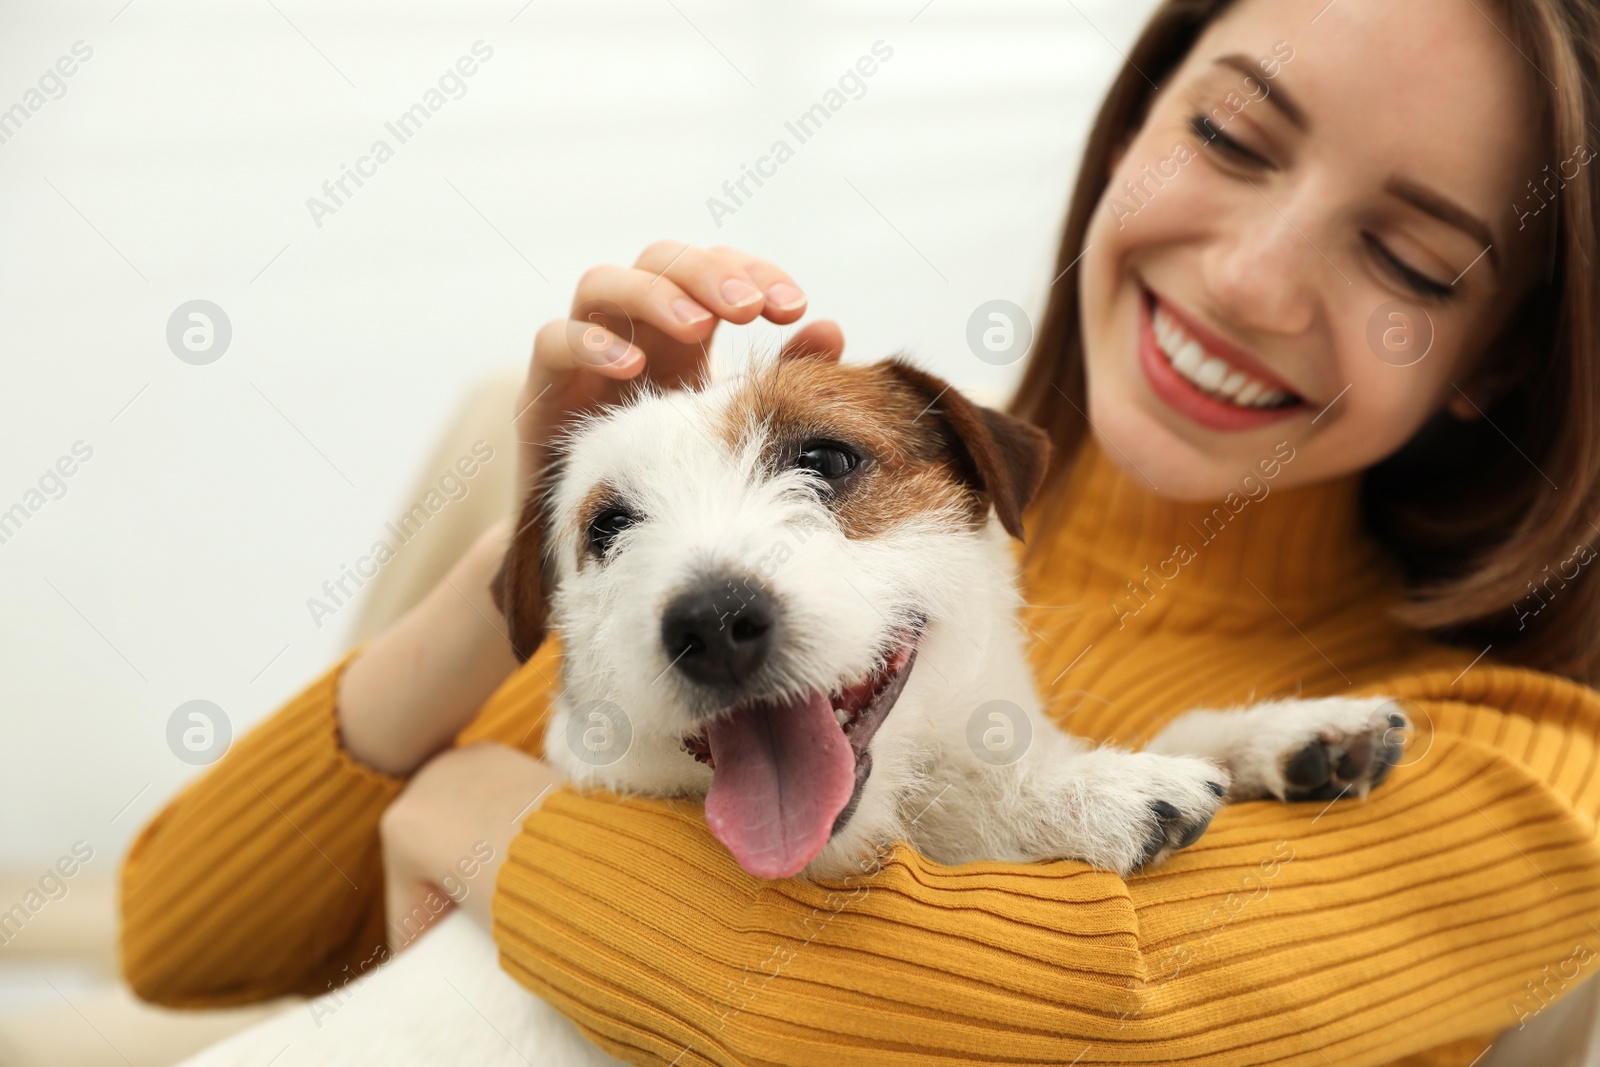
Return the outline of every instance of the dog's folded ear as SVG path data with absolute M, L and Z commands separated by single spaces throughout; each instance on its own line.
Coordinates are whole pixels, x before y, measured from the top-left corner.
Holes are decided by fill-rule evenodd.
M 1048 468 L 1050 449 L 1049 438 L 1040 428 L 1007 414 L 974 404 L 947 382 L 902 360 L 892 359 L 883 364 L 891 374 L 922 396 L 927 404 L 926 414 L 936 414 L 948 432 L 950 443 L 969 485 L 986 497 L 1007 532 L 1019 540 L 1023 540 L 1023 513 L 1038 493 Z
M 518 662 L 526 662 L 543 642 L 546 634 L 551 577 L 547 554 L 547 486 L 553 484 L 554 470 L 548 467 L 543 476 L 535 480 L 525 498 L 504 559 L 490 586 L 494 602 L 506 620 L 509 640 Z

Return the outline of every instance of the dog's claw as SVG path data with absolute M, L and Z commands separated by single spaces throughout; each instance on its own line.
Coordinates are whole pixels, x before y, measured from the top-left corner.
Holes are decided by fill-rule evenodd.
M 1151 801 L 1150 807 L 1157 823 L 1137 867 L 1149 866 L 1171 852 L 1187 848 L 1201 837 L 1212 820 L 1213 812 L 1205 811 L 1188 818 L 1176 805 L 1164 800 Z M 1220 798 L 1226 794 L 1225 788 L 1218 792 L 1217 783 L 1207 782 L 1207 786 L 1214 795 Z

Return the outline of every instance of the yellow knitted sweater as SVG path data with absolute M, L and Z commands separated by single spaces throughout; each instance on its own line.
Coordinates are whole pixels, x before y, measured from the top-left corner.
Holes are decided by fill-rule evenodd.
M 503 967 L 615 1055 L 638 1064 L 1004 1064 L 1469 1065 L 1493 1037 L 1587 977 L 1600 946 L 1600 777 L 1595 774 L 1600 701 L 1590 689 L 1431 642 L 1388 618 L 1400 579 L 1359 529 L 1354 478 L 1305 489 L 1240 492 L 1218 506 L 1174 503 L 1147 492 L 1088 445 L 1059 493 L 1035 509 L 1023 578 L 1036 672 L 1053 717 L 1081 737 L 1136 746 L 1182 710 L 1285 696 L 1382 692 L 1400 698 L 1420 727 L 1403 764 L 1368 799 L 1299 804 L 1254 801 L 1225 809 L 1193 847 L 1131 881 L 1078 863 L 937 865 L 899 844 L 873 875 L 830 887 L 747 876 L 706 829 L 699 804 L 555 790 L 526 820 L 498 877 L 493 908 Z M 178 1006 L 229 1005 L 293 991 L 319 994 L 372 958 L 384 934 L 377 819 L 404 783 L 359 766 L 341 749 L 334 712 L 340 663 L 247 736 L 145 828 L 124 865 L 122 959 L 126 978 L 144 998 Z M 537 754 L 556 652 L 548 647 L 502 685 L 459 741 L 495 740 Z

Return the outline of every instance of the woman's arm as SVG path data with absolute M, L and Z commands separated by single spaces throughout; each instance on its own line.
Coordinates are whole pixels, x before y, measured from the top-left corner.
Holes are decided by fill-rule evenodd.
M 1377 1065 L 1464 1039 L 1463 1066 L 1491 1039 L 1600 966 L 1599 776 L 1594 775 L 1600 701 L 1593 692 L 1540 674 L 1479 667 L 1455 684 L 1446 673 L 1388 683 L 1422 729 L 1409 763 L 1366 800 L 1327 805 L 1241 804 L 1224 812 L 1199 844 L 1131 882 L 1077 863 L 937 865 L 901 846 L 876 872 L 839 887 L 749 878 L 707 832 L 698 805 L 555 790 L 526 821 L 498 878 L 493 913 L 504 966 L 530 990 L 560 1007 L 611 1052 L 638 1063 L 913 1064 L 950 1056 L 965 1062 Z
M 443 748 L 471 721 L 490 695 L 518 666 L 504 635 L 504 623 L 490 593 L 490 583 L 504 556 L 512 520 L 504 519 L 485 532 L 452 571 L 417 606 L 361 653 L 343 673 L 338 700 L 338 718 L 345 747 L 358 762 L 389 775 L 406 776 Z
M 401 776 L 453 739 L 499 687 L 502 696 L 487 711 L 510 699 L 524 718 L 541 708 L 554 650 L 534 658 L 505 685 L 514 665 L 487 589 L 504 550 L 504 524 L 486 533 L 422 602 L 370 645 L 352 654 L 235 744 L 222 760 L 184 790 L 137 838 L 124 865 L 121 883 L 121 964 L 126 981 L 142 998 L 175 1006 L 208 1006 L 252 1001 L 290 992 L 321 993 L 374 963 L 385 940 L 383 877 L 378 831 L 380 815 L 405 784 Z

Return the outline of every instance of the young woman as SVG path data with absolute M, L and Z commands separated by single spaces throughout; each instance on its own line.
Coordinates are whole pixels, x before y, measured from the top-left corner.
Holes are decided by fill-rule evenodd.
M 124 868 L 124 970 L 141 996 L 173 1005 L 211 1005 L 323 990 L 384 956 L 385 919 L 437 908 L 441 883 L 494 930 L 507 971 L 618 1055 L 647 1063 L 913 1063 L 1464 1064 L 1600 967 L 1599 698 L 1585 686 L 1600 650 L 1592 561 L 1600 472 L 1595 126 L 1600 123 L 1600 12 L 1583 0 L 1166 0 L 1131 53 L 1095 125 L 1072 201 L 1047 315 L 1014 407 L 1053 435 L 1059 464 L 1031 520 L 1024 576 L 1039 679 L 1058 718 L 1079 735 L 1136 744 L 1183 710 L 1287 695 L 1383 692 L 1402 700 L 1421 727 L 1403 764 L 1369 798 L 1235 805 L 1189 850 L 1132 881 L 1078 864 L 937 866 L 903 847 L 853 891 L 749 878 L 717 846 L 695 810 L 561 788 L 537 754 L 556 651 L 546 647 L 521 670 L 486 618 L 506 528 L 493 529 L 404 621 L 349 656 L 235 748 L 146 828 Z M 630 380 L 692 377 L 717 321 L 796 323 L 807 304 L 792 278 L 751 255 L 661 243 L 630 268 L 598 267 L 580 281 L 573 319 L 606 300 L 636 324 L 603 360 L 576 346 L 570 321 L 540 330 L 524 395 L 522 437 L 537 442 L 574 411 L 615 399 Z M 834 355 L 844 342 L 832 323 L 813 323 L 800 338 Z

